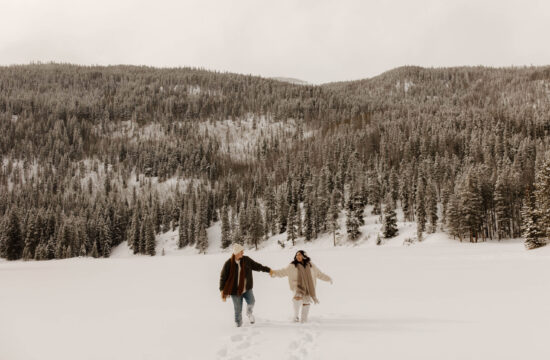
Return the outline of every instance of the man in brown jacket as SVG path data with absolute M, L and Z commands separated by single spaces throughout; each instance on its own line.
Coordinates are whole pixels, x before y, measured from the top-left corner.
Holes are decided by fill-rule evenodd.
M 266 272 L 271 274 L 272 270 L 268 267 L 261 265 L 250 258 L 244 255 L 244 249 L 242 245 L 235 243 L 232 248 L 233 252 L 231 258 L 226 261 L 221 271 L 219 289 L 221 293 L 222 300 L 226 301 L 227 296 L 231 296 L 234 305 L 235 321 L 237 327 L 242 326 L 242 311 L 243 297 L 247 304 L 247 315 L 252 325 L 255 321 L 253 310 L 255 301 L 252 289 L 253 287 L 253 281 L 252 270 Z

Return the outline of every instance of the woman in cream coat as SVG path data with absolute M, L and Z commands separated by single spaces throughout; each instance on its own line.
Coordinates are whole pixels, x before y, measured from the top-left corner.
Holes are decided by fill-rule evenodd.
M 289 284 L 290 288 L 293 293 L 294 319 L 295 322 L 307 322 L 310 304 L 319 302 L 316 295 L 316 278 L 332 283 L 332 278 L 322 272 L 312 263 L 310 259 L 303 250 L 299 250 L 296 254 L 293 261 L 285 268 L 278 270 L 272 270 L 271 277 L 288 277 Z M 301 320 L 299 316 L 300 307 L 301 308 Z

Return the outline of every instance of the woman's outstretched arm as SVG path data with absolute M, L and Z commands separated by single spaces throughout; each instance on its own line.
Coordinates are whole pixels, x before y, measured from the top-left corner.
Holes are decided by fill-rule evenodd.
M 313 269 L 314 268 L 318 278 L 321 280 L 332 283 L 333 282 L 332 278 L 324 273 L 314 264 L 312 264 Z
M 292 265 L 288 265 L 287 267 L 277 270 L 272 270 L 271 276 L 274 277 L 287 277 L 289 274 L 290 266 Z

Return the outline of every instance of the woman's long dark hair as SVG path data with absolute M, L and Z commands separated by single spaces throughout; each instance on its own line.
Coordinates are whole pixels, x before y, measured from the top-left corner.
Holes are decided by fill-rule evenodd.
M 295 255 L 294 260 L 290 263 L 292 264 L 296 267 L 300 262 L 297 260 L 296 256 L 298 253 L 302 254 L 303 259 L 302 264 L 304 267 L 310 264 L 311 260 L 309 256 L 307 256 L 304 250 L 298 250 Z

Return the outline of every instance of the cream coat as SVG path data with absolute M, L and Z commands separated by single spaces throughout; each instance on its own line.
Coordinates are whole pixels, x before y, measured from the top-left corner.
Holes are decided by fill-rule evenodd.
M 296 267 L 291 263 L 285 268 L 278 270 L 273 270 L 272 276 L 277 277 L 288 277 L 288 280 L 290 288 L 295 293 L 297 289 L 298 279 L 298 271 Z M 312 267 L 311 268 L 311 273 L 313 281 L 314 286 L 316 289 L 316 279 L 318 278 L 324 281 L 332 282 L 331 277 L 325 274 L 319 270 L 315 264 L 311 263 Z

